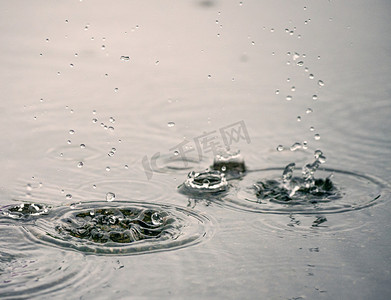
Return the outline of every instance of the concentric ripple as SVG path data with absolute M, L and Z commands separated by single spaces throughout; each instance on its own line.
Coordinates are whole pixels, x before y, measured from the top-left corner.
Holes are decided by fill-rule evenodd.
M 362 209 L 375 204 L 389 197 L 389 188 L 388 184 L 377 178 L 371 176 L 340 170 L 323 168 L 316 171 L 315 184 L 319 185 L 315 192 L 302 190 L 295 193 L 294 197 L 290 198 L 283 190 L 279 188 L 277 183 L 281 180 L 281 175 L 284 170 L 283 168 L 269 168 L 250 172 L 244 179 L 236 183 L 235 189 L 225 199 L 235 208 L 253 212 L 289 214 L 291 213 L 302 214 L 336 213 Z M 332 175 L 332 183 L 328 178 Z
M 73 209 L 66 207 L 61 207 L 52 211 L 49 218 L 39 219 L 29 229 L 32 238 L 37 241 L 63 248 L 67 248 L 87 253 L 107 255 L 131 255 L 168 250 L 190 246 L 200 242 L 211 235 L 211 222 L 209 218 L 188 209 L 166 205 L 161 205 L 146 203 L 121 201 L 112 203 L 92 202 L 79 204 Z

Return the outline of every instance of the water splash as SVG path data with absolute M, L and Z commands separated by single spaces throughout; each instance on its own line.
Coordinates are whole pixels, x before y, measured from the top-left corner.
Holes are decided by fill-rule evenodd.
M 243 156 L 241 155 L 240 150 L 234 151 L 226 150 L 228 151 L 221 152 L 214 157 L 213 165 L 210 167 L 214 170 L 219 171 L 224 174 L 228 179 L 237 178 L 242 176 L 246 173 L 246 168 Z
M 341 196 L 331 180 L 331 175 L 324 179 L 315 178 L 314 175 L 319 166 L 325 162 L 326 158 L 321 150 L 316 150 L 314 153 L 314 161 L 303 166 L 302 171 L 302 177 L 294 177 L 293 174 L 295 166 L 295 163 L 291 163 L 286 166 L 280 180 L 269 180 L 257 182 L 254 187 L 256 194 L 260 201 L 265 200 L 280 202 L 307 202 L 314 203 L 333 200 L 340 198 Z
M 178 187 L 180 192 L 185 194 L 214 193 L 212 194 L 223 192 L 228 189 L 228 183 L 226 179 L 225 174 L 218 171 L 209 171 L 207 170 L 203 172 L 197 172 L 193 171 L 189 173 L 187 178 L 183 184 Z

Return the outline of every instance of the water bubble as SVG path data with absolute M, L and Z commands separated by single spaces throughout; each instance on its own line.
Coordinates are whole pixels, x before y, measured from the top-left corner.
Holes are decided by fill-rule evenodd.
M 289 101 L 290 101 L 294 98 L 290 95 L 288 95 L 287 97 L 286 95 L 286 100 Z
M 80 162 L 77 164 L 78 168 L 82 168 L 84 165 L 84 163 L 82 162 Z
M 112 124 L 113 123 L 115 122 L 115 119 L 112 117 L 110 117 L 109 120 Z
M 66 199 L 70 200 L 68 199 L 72 199 L 72 195 L 70 194 L 66 194 L 65 198 L 66 196 Z
M 313 112 L 314 111 L 310 108 L 307 108 L 306 110 L 306 114 L 309 114 Z
M 69 130 L 69 134 L 74 134 L 76 132 L 73 130 Z
M 319 134 L 315 134 L 314 137 L 315 140 L 319 140 L 320 139 L 320 135 Z
M 130 59 L 130 57 L 128 56 L 122 56 L 121 55 L 120 60 L 125 61 L 129 61 Z
M 279 153 L 280 152 L 283 151 L 284 147 L 282 145 L 278 145 L 276 149 Z
M 167 123 L 168 127 L 174 127 L 175 125 L 175 123 L 173 122 L 169 122 Z
M 317 100 L 318 98 L 318 96 L 317 95 L 313 95 L 312 98 L 313 100 Z
M 115 194 L 111 192 L 108 192 L 106 195 L 106 201 L 110 202 L 114 201 L 115 198 Z
M 325 85 L 323 81 L 321 80 L 319 80 L 318 83 L 319 86 L 322 87 Z

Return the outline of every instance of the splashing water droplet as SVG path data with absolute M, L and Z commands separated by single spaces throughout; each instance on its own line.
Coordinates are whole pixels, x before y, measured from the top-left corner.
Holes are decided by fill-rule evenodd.
M 322 87 L 325 85 L 323 81 L 321 80 L 319 80 L 318 83 L 319 86 Z
M 120 60 L 125 61 L 129 61 L 130 59 L 130 57 L 128 56 L 122 56 L 121 55 Z
M 167 125 L 169 127 L 174 127 L 175 125 L 175 123 L 173 122 L 168 122 Z
M 278 145 L 276 149 L 279 153 L 280 152 L 283 151 L 284 147 L 282 145 Z
M 292 86 L 291 89 L 291 91 L 295 91 L 296 90 L 295 86 Z
M 109 120 L 112 124 L 113 123 L 115 122 L 115 119 L 112 117 L 110 117 Z
M 154 212 L 151 216 L 151 218 L 152 224 L 156 226 L 161 225 L 164 223 L 164 219 L 160 212 Z
M 290 151 L 292 151 L 292 152 L 302 148 L 302 147 L 301 143 L 297 142 L 295 143 L 290 147 Z
M 314 75 L 313 74 L 309 74 L 309 79 L 313 79 L 314 77 Z
M 286 100 L 289 101 L 290 101 L 294 98 L 290 95 L 288 95 L 287 97 L 286 95 Z
M 301 116 L 297 116 L 297 121 L 300 122 L 301 122 Z
M 80 162 L 77 164 L 78 168 L 82 168 L 84 165 L 84 163 L 82 162 Z
M 315 134 L 314 137 L 315 140 L 320 140 L 320 135 L 319 134 Z
M 277 89 L 275 92 L 275 94 L 279 94 L 281 92 Z
M 66 197 L 66 199 L 72 199 L 72 195 L 70 194 L 68 194 L 64 197 Z
M 312 98 L 313 100 L 317 100 L 318 98 L 318 96 L 317 95 L 313 95 Z
M 67 143 L 70 144 L 71 144 L 71 140 L 68 140 Z
M 314 111 L 310 108 L 307 108 L 306 110 L 306 114 L 309 114 L 313 112 Z
M 111 192 L 108 192 L 106 195 L 106 201 L 111 202 L 115 200 L 115 194 Z
M 315 129 L 312 125 L 310 128 L 310 131 L 314 131 Z
M 69 134 L 74 134 L 76 132 L 73 130 L 69 130 Z
M 106 171 L 110 171 L 111 169 L 108 165 L 106 168 Z
M 85 144 L 80 144 L 80 148 L 83 149 L 86 147 Z
M 288 182 L 292 179 L 293 173 L 295 167 L 295 163 L 289 163 L 285 168 L 282 175 L 282 179 L 284 184 Z
M 301 66 L 300 67 L 304 65 L 304 62 L 303 61 L 299 61 L 298 63 L 297 61 L 297 66 Z

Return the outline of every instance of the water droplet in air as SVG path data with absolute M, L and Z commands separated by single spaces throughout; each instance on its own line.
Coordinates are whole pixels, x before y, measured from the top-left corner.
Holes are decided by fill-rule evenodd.
M 96 190 L 97 186 L 95 184 L 92 186 L 94 190 L 95 188 Z
M 291 95 L 287 95 L 289 96 L 286 96 L 286 100 L 289 101 L 291 101 L 293 97 Z
M 297 142 L 295 143 L 290 147 L 290 151 L 292 151 L 292 152 L 297 150 L 301 148 L 302 148 L 302 147 L 301 143 Z
M 175 150 L 174 153 L 175 156 L 178 156 L 179 155 L 179 151 L 177 150 Z
M 221 169 L 222 172 L 225 172 L 227 168 L 225 167 L 227 166 L 222 166 Z
M 106 171 L 110 171 L 111 170 L 109 166 L 107 166 L 106 169 Z
M 315 140 L 319 140 L 320 139 L 320 135 L 319 134 L 315 134 L 314 137 Z
M 125 61 L 129 61 L 130 59 L 130 57 L 128 56 L 122 56 L 121 55 L 120 60 Z
M 175 125 L 175 123 L 173 122 L 169 122 L 167 123 L 168 127 L 174 127 Z
M 297 63 L 298 66 L 303 66 L 304 64 L 304 62 L 302 61 L 300 61 L 298 62 Z
M 101 47 L 102 50 L 105 50 L 105 47 L 107 46 L 103 45 Z
M 321 80 L 319 80 L 318 83 L 319 86 L 322 87 L 325 85 L 323 81 Z
M 292 86 L 291 89 L 291 91 L 295 91 L 296 87 L 295 89 L 295 86 Z
M 310 129 L 310 131 L 314 131 L 315 130 L 313 126 L 311 126 Z
M 301 116 L 297 116 L 297 121 L 300 122 L 301 122 Z
M 111 126 L 107 128 L 111 131 L 114 131 L 114 127 Z
M 276 148 L 278 152 L 279 152 L 283 151 L 284 147 L 282 145 L 278 145 L 277 148 Z
M 112 157 L 114 154 L 113 150 L 112 152 L 111 150 L 108 154 L 109 157 Z
M 78 168 L 82 168 L 84 165 L 84 163 L 82 162 L 80 162 L 77 164 Z
M 309 114 L 313 112 L 314 111 L 310 108 L 307 108 L 306 113 L 307 114 Z
M 70 66 L 72 69 L 74 66 L 74 64 L 71 63 Z
M 76 132 L 73 130 L 69 130 L 69 134 L 74 134 Z
M 118 92 L 118 88 L 115 88 L 114 91 L 117 92 Z
M 279 94 L 280 91 L 277 89 L 275 92 L 275 94 Z
M 309 74 L 309 78 L 312 79 L 314 78 L 314 75 L 313 74 Z
M 313 100 L 317 100 L 318 98 L 318 96 L 317 95 L 313 95 L 312 98 Z
M 115 119 L 112 117 L 110 117 L 109 120 L 112 124 L 113 123 L 115 122 Z
M 106 195 L 106 201 L 111 202 L 112 200 L 113 202 L 115 198 L 115 194 L 111 192 L 108 192 Z
M 209 80 L 211 77 L 210 73 L 208 76 Z
M 93 120 L 92 118 L 92 122 L 95 123 L 98 121 L 95 117 Z
M 28 183 L 26 187 L 27 190 L 30 191 L 32 190 L 32 185 Z
M 72 195 L 70 194 L 68 194 L 64 197 L 66 197 L 66 199 L 72 199 Z
M 125 165 L 124 168 L 127 169 L 130 167 L 127 165 Z
M 67 143 L 70 144 L 71 144 L 71 140 L 68 140 Z

